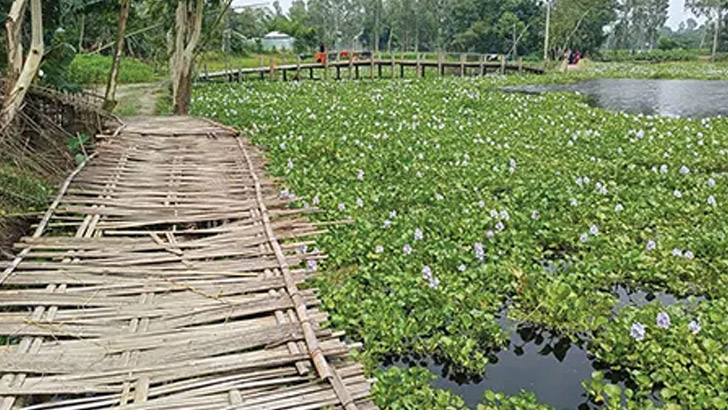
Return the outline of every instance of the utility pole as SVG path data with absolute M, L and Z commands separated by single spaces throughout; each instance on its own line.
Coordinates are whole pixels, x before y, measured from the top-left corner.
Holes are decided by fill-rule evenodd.
M 550 11 L 551 7 L 550 0 L 543 0 L 546 5 L 546 18 L 544 38 L 544 42 L 543 59 L 545 65 L 548 60 L 549 35 L 550 31 Z

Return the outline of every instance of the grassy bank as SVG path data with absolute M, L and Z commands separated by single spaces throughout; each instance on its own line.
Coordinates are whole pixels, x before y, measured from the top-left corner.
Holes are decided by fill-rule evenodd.
M 113 58 L 110 56 L 95 54 L 81 54 L 75 56 L 70 68 L 69 78 L 72 82 L 82 85 L 106 84 Z M 123 57 L 121 63 L 119 75 L 119 84 L 144 83 L 148 83 L 158 80 L 164 76 L 164 72 L 157 70 L 151 65 L 136 59 L 127 57 Z

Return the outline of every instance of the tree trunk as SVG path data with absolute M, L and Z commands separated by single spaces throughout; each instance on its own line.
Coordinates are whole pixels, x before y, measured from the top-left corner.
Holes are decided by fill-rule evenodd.
M 113 110 L 116 104 L 116 93 L 118 78 L 120 62 L 124 47 L 124 41 L 131 0 L 120 0 L 121 5 L 115 49 L 114 57 L 108 79 L 103 108 L 109 111 Z
M 6 86 L 10 91 L 4 102 L 2 112 L 2 123 L 4 127 L 12 123 L 22 106 L 27 91 L 38 72 L 44 52 L 43 34 L 42 13 L 41 0 L 30 0 L 31 24 L 31 48 L 19 74 L 16 81 L 12 82 L 8 81 Z M 11 18 L 15 18 L 14 22 L 9 24 L 11 29 L 15 29 L 14 24 L 19 23 L 22 25 L 22 19 L 19 14 L 12 14 L 14 10 L 21 11 L 25 9 L 25 0 L 15 0 L 11 8 L 11 15 L 8 16 L 8 23 Z M 9 65 L 13 65 L 13 70 L 17 68 L 17 53 L 20 52 L 22 57 L 22 46 L 19 45 L 21 40 L 20 36 L 11 38 L 17 41 L 14 45 L 12 50 L 14 53 Z M 18 31 L 11 34 L 20 33 L 20 28 Z
M 7 16 L 6 23 L 7 59 L 7 66 L 5 96 L 7 100 L 11 94 L 13 86 L 19 77 L 23 66 L 23 53 L 22 32 L 27 4 L 27 0 L 17 0 L 12 3 L 11 9 Z
M 203 18 L 204 0 L 196 0 L 196 6 L 192 6 L 192 0 L 180 0 L 176 11 L 175 26 L 176 33 L 174 51 L 171 60 L 172 87 L 173 95 L 173 111 L 175 115 L 187 115 L 191 96 L 191 85 L 194 54 L 200 39 Z
M 83 43 L 85 32 L 85 14 L 82 14 L 81 17 L 79 38 L 77 51 L 79 54 L 84 52 L 83 51 Z
M 712 61 L 713 59 L 714 61 L 716 56 L 718 43 L 720 28 L 720 16 L 721 18 L 720 8 L 716 8 L 716 17 L 714 29 L 713 41 L 711 57 Z

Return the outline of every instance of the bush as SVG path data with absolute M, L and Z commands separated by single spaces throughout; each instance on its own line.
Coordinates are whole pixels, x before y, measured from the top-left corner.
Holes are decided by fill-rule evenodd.
M 681 61 L 686 61 L 697 60 L 699 54 L 698 50 L 690 49 L 675 49 L 665 50 L 659 49 L 657 50 L 638 52 L 633 52 L 629 50 L 604 50 L 600 52 L 596 59 L 605 62 L 629 62 L 633 61 L 650 62 Z
M 78 84 L 104 84 L 107 80 L 112 63 L 112 56 L 93 54 L 82 54 L 75 56 L 70 68 L 69 79 Z M 139 60 L 131 58 L 122 58 L 119 76 L 119 83 L 123 84 L 128 83 L 142 83 L 154 81 L 159 78 L 159 73 L 155 72 L 153 67 Z

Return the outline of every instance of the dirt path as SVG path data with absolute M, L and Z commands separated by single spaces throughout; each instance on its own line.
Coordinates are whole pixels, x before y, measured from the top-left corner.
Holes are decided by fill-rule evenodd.
M 164 83 L 160 82 L 158 83 L 120 84 L 117 89 L 117 99 L 118 103 L 113 112 L 120 116 L 154 115 L 156 106 L 157 100 L 163 91 Z M 92 90 L 97 93 L 103 95 L 105 91 L 105 86 L 97 86 Z

